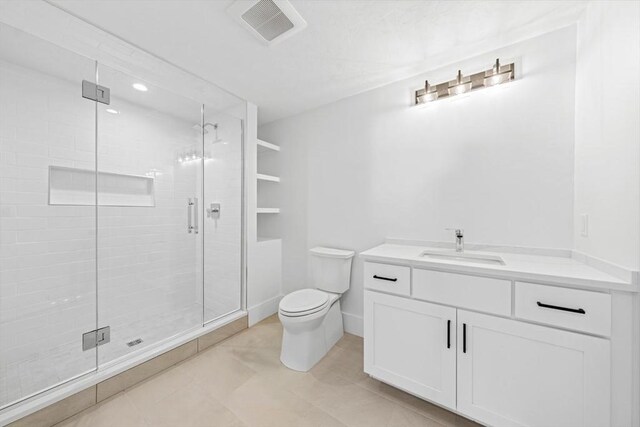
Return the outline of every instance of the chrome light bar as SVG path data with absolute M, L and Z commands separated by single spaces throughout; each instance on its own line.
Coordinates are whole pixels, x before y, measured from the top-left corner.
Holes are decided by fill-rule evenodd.
M 456 79 L 434 85 L 430 85 L 428 81 L 425 81 L 425 87 L 415 91 L 415 105 L 418 105 L 444 98 L 472 91 L 478 89 L 492 86 L 508 82 L 514 80 L 515 76 L 515 64 L 501 65 L 498 58 L 494 66 L 490 69 L 473 74 L 469 76 L 463 76 L 461 70 L 459 70 Z

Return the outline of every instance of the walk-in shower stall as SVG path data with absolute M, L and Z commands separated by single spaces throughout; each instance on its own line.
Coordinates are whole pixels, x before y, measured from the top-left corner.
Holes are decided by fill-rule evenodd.
M 0 23 L 0 409 L 77 378 L 118 363 L 242 309 L 243 227 L 243 173 L 242 100 L 214 106 L 139 75 L 135 76 L 50 43 Z

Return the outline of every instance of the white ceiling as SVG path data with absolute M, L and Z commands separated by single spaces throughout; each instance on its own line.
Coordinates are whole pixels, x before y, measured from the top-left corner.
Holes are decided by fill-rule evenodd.
M 237 24 L 225 11 L 232 0 L 92 0 L 50 0 L 54 4 L 119 37 L 190 71 L 258 105 L 261 124 L 279 119 L 398 80 L 561 27 L 575 21 L 586 3 L 582 1 L 462 1 L 294 0 L 290 1 L 306 20 L 309 26 L 300 33 L 274 46 L 266 47 Z

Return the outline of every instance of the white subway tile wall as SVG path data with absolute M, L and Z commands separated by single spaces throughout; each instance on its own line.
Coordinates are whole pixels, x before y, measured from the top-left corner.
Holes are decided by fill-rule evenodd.
M 95 160 L 95 108 L 92 103 L 79 97 L 79 85 L 0 60 L 0 374 L 0 406 L 95 368 L 96 351 L 81 351 L 81 333 L 94 329 L 96 324 L 96 231 L 94 206 L 48 206 L 48 165 L 93 169 Z M 73 76 L 92 76 L 96 63 L 87 59 L 82 62 L 82 70 L 75 69 Z

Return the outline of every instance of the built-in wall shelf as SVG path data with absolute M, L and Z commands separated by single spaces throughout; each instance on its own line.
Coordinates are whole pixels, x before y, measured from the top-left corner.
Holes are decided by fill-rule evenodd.
M 257 208 L 257 213 L 260 214 L 276 214 L 280 213 L 280 209 L 278 208 Z
M 274 237 L 258 236 L 257 238 L 257 242 L 260 243 L 267 243 L 281 240 L 281 238 Z
M 280 147 L 274 144 L 258 139 L 257 142 L 257 149 L 258 153 L 273 151 L 280 151 Z
M 263 174 L 257 174 L 257 180 L 262 181 L 276 182 L 280 182 L 280 178 L 275 176 Z
M 145 176 L 123 174 L 99 171 L 97 175 L 97 206 L 116 206 L 149 207 L 155 206 L 154 187 L 154 178 Z M 49 166 L 49 205 L 65 205 L 96 206 L 96 172 L 92 170 L 55 166 Z

